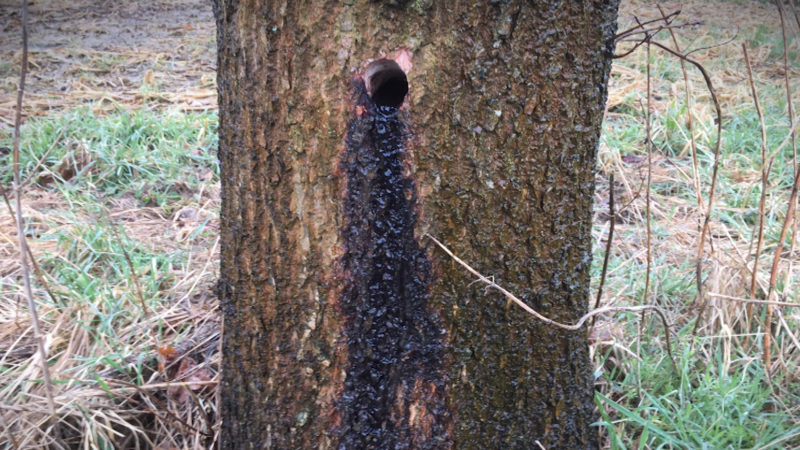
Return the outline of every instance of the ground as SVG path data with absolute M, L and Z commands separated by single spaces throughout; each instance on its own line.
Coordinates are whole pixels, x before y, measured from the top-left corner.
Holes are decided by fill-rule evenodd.
M 26 113 L 34 115 L 41 115 L 89 104 L 96 112 L 113 110 L 115 106 L 136 107 L 159 105 L 187 110 L 213 109 L 216 103 L 215 78 L 215 30 L 210 2 L 189 0 L 142 2 L 81 1 L 56 0 L 48 2 L 34 2 L 31 6 L 29 62 L 32 66 L 26 94 Z M 3 32 L 0 38 L 0 76 L 4 95 L 0 101 L 0 117 L 6 125 L 11 125 L 20 54 L 19 24 L 20 16 L 18 2 L 3 1 L 0 5 Z
M 22 161 L 23 176 L 31 179 L 23 197 L 26 232 L 35 261 L 34 290 L 45 335 L 62 433 L 72 445 L 180 448 L 212 445 L 217 439 L 215 396 L 220 324 L 213 287 L 216 279 L 219 194 L 216 155 L 215 31 L 210 3 L 202 0 L 108 1 L 36 1 L 30 5 L 29 73 L 25 92 Z M 646 46 L 614 63 L 598 167 L 594 235 L 593 289 L 598 288 L 610 221 L 609 192 L 616 195 L 616 229 L 601 305 L 660 304 L 669 319 L 679 374 L 670 367 L 659 321 L 633 314 L 603 315 L 591 333 L 602 422 L 598 428 L 606 445 L 735 448 L 800 446 L 798 308 L 777 309 L 769 370 L 762 361 L 763 313 L 733 299 L 749 298 L 753 261 L 759 260 L 755 297 L 764 299 L 792 182 L 793 150 L 789 139 L 780 18 L 772 2 L 715 0 L 661 3 L 666 14 L 681 9 L 676 31 L 681 49 L 706 68 L 721 106 L 723 130 L 720 169 L 702 268 L 710 305 L 696 333 L 692 330 L 697 317 L 695 265 L 701 220 L 709 200 L 716 136 L 714 103 L 698 70 L 688 67 L 698 164 L 695 177 L 686 111 L 683 72 L 678 58 L 651 48 L 652 173 L 649 215 L 647 203 Z M 35 342 L 23 294 L 14 220 L 7 207 L 0 205 L 0 425 L 0 447 L 23 447 L 47 442 L 49 409 L 38 366 Z M 0 183 L 10 186 L 10 148 L 21 52 L 19 2 L 1 0 L 0 17 Z M 746 43 L 766 126 L 767 156 L 773 155 L 764 204 L 764 250 L 756 252 L 762 182 L 761 136 L 741 44 Z M 786 239 L 778 259 L 775 301 L 794 302 L 797 297 L 796 263 L 799 253 Z M 654 2 L 627 0 L 621 5 L 620 30 L 660 16 Z M 799 20 L 787 9 L 788 73 L 797 106 Z M 668 33 L 661 32 L 658 41 L 673 46 Z M 618 54 L 633 45 L 620 42 Z

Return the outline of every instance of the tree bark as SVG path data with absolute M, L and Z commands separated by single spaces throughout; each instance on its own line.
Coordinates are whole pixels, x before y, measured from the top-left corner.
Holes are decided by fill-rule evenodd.
M 222 189 L 220 278 L 218 288 L 224 319 L 221 407 L 224 448 L 536 448 L 536 439 L 546 448 L 597 448 L 591 370 L 585 333 L 559 330 L 536 321 L 497 293 L 488 293 L 423 235 L 429 233 L 539 311 L 558 321 L 573 322 L 587 311 L 591 249 L 590 231 L 595 164 L 616 22 L 618 0 L 561 2 L 308 1 L 303 2 L 214 0 L 218 33 L 219 149 Z

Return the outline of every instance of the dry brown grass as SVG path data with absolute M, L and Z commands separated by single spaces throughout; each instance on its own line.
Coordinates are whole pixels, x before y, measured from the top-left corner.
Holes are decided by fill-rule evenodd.
M 132 200 L 125 198 L 107 202 L 107 219 L 132 240 L 157 252 L 183 250 L 188 256 L 183 266 L 156 275 L 169 281 L 158 295 L 169 299 L 168 307 L 142 311 L 135 287 L 126 282 L 113 286 L 110 296 L 119 299 L 129 312 L 115 323 L 113 339 L 91 326 L 104 316 L 88 303 L 71 301 L 75 294 L 60 290 L 58 274 L 43 272 L 56 298 L 53 303 L 39 282 L 37 292 L 52 376 L 59 381 L 55 386 L 58 417 L 71 445 L 92 448 L 103 448 L 102 437 L 122 448 L 202 448 L 215 440 L 215 386 L 218 380 L 220 320 L 211 287 L 216 278 L 218 247 L 214 237 L 189 239 L 189 235 L 206 219 L 212 236 L 217 233 L 218 192 L 212 187 L 192 203 L 166 218 L 157 208 L 138 208 Z M 3 281 L 0 296 L 0 364 L 3 368 L 0 409 L 6 434 L 16 437 L 18 448 L 31 448 L 49 443 L 49 429 L 43 426 L 49 416 L 39 372 L 28 312 L 22 301 L 17 255 L 12 251 L 11 243 L 15 241 L 13 221 L 3 207 L 0 211 L 0 276 Z M 24 213 L 36 234 L 31 236 L 31 250 L 40 261 L 55 258 L 71 260 L 68 248 L 52 240 L 38 240 L 36 236 L 60 236 L 81 241 L 87 226 L 101 219 L 78 209 L 62 217 L 51 212 L 64 207 L 66 200 L 56 192 L 33 190 L 27 194 Z M 153 267 L 142 266 L 136 275 L 140 280 L 153 276 Z M 90 364 L 85 362 L 103 355 L 113 355 L 107 364 Z M 139 386 L 129 383 L 134 373 L 143 376 Z M 94 276 L 103 277 L 107 268 L 97 268 Z

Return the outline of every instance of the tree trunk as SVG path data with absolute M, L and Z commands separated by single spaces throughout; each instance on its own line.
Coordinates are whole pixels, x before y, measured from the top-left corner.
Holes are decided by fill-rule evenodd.
M 487 291 L 423 235 L 430 233 L 483 273 L 489 275 L 540 312 L 562 322 L 575 322 L 587 309 L 591 247 L 590 233 L 595 161 L 616 23 L 617 1 L 520 2 L 346 1 L 273 2 L 214 0 L 218 31 L 219 147 L 222 187 L 221 269 L 218 289 L 224 316 L 223 363 L 221 403 L 224 448 L 536 448 L 536 439 L 547 448 L 597 448 L 591 370 L 585 332 L 566 332 L 540 323 L 498 294 Z

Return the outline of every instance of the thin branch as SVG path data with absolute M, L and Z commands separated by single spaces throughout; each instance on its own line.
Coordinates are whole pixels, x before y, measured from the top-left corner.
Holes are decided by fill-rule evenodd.
M 666 25 L 661 25 L 649 28 L 644 27 L 645 24 L 663 20 L 662 19 L 654 19 L 647 22 L 641 23 L 641 25 L 633 28 L 628 31 L 618 35 L 615 39 L 616 42 L 637 42 L 630 39 L 633 36 L 643 34 L 650 37 L 654 36 L 663 30 L 672 29 L 677 29 L 701 25 L 704 23 L 700 21 L 688 22 L 674 25 L 668 22 Z M 640 42 L 645 43 L 646 38 Z M 638 23 L 638 18 L 636 18 L 636 19 Z
M 739 38 L 739 30 L 737 24 L 737 30 L 732 37 L 724 41 L 707 46 L 703 46 L 686 51 L 684 55 L 688 57 L 691 54 L 705 50 L 713 49 L 722 47 L 731 43 L 735 41 Z
M 26 248 L 29 260 L 33 267 L 36 275 L 38 279 L 54 304 L 64 305 L 64 303 L 60 302 L 51 289 L 49 284 L 45 278 L 45 274 L 37 262 L 29 246 L 26 246 Z M 3 199 L 9 212 L 10 217 L 15 217 L 16 214 L 5 191 L 6 190 L 0 190 L 0 194 L 2 194 Z
M 648 21 L 642 22 L 637 21 L 637 26 L 632 27 L 619 33 L 614 36 L 614 40 L 618 40 L 624 38 L 628 36 L 632 33 L 642 29 L 645 26 L 656 22 L 665 21 L 669 26 L 671 18 L 672 20 L 679 15 L 681 11 L 679 10 L 675 10 L 664 18 L 662 19 L 653 19 Z
M 13 187 L 16 210 L 16 223 L 19 259 L 22 270 L 25 294 L 30 312 L 33 331 L 41 361 L 41 368 L 50 415 L 49 421 L 53 426 L 55 441 L 58 446 L 65 447 L 61 441 L 60 427 L 56 414 L 56 410 L 53 393 L 53 386 L 50 376 L 47 353 L 44 344 L 44 340 L 41 330 L 36 304 L 33 297 L 28 260 L 27 244 L 25 236 L 22 214 L 19 143 L 22 113 L 22 105 L 28 61 L 28 7 L 27 0 L 22 0 L 22 53 L 20 75 L 17 97 L 13 139 Z
M 705 207 L 701 191 L 699 172 L 699 168 L 692 112 L 691 93 L 691 88 L 684 59 L 680 59 L 681 66 L 684 80 L 684 84 L 686 95 L 686 116 L 687 126 L 690 137 L 690 148 L 692 156 L 693 178 L 698 206 L 703 211 Z M 680 47 L 675 34 L 671 28 L 669 32 L 676 51 L 681 52 Z M 665 21 L 667 16 L 666 16 L 661 6 L 656 4 Z
M 656 35 L 663 30 L 668 30 L 679 29 L 702 24 L 702 22 L 692 22 L 675 25 L 669 25 L 650 28 L 642 28 L 639 30 L 631 32 L 624 37 L 619 38 L 615 41 L 616 43 L 625 42 L 633 42 L 634 46 L 622 54 L 615 54 L 611 57 L 614 59 L 624 58 L 632 53 L 645 43 L 651 40 Z M 630 37 L 643 33 L 645 36 L 640 39 L 630 39 Z
M 593 310 L 583 315 L 573 324 L 565 324 L 549 318 L 539 313 L 533 309 L 506 289 L 497 284 L 491 279 L 486 277 L 480 273 L 458 257 L 448 248 L 430 234 L 426 233 L 424 235 L 430 239 L 444 251 L 454 260 L 488 286 L 499 291 L 505 296 L 534 317 L 548 325 L 554 326 L 569 331 L 576 331 L 581 329 L 587 320 L 594 316 L 611 312 L 625 311 L 634 312 L 641 312 L 647 310 L 652 310 L 659 314 L 665 329 L 666 347 L 674 370 L 679 373 L 676 363 L 671 350 L 669 322 L 668 322 L 665 314 L 661 308 L 655 305 L 623 306 L 608 306 Z
M 707 295 L 710 297 L 718 298 L 726 300 L 744 303 L 755 304 L 778 306 L 789 307 L 800 307 L 800 303 L 792 303 L 788 302 L 774 301 L 755 299 L 738 297 L 732 296 L 716 293 L 708 293 Z
M 783 7 L 780 0 L 776 0 L 781 23 L 782 36 L 784 47 L 783 57 L 784 61 L 784 79 L 786 91 L 787 105 L 789 122 L 790 126 L 794 121 L 792 102 L 791 87 L 789 79 L 788 50 L 788 42 L 787 38 Z M 791 212 L 793 225 L 791 233 L 789 255 L 793 254 L 796 243 L 798 228 L 797 211 L 798 203 L 789 203 L 787 214 Z M 796 131 L 793 129 L 790 134 L 792 143 L 794 172 L 796 177 L 798 172 L 800 172 L 800 166 L 798 166 L 798 159 L 796 137 Z M 793 260 L 790 256 L 784 286 L 785 291 L 789 291 L 792 283 Z
M 706 307 L 704 296 L 704 282 L 702 276 L 702 266 L 706 234 L 710 237 L 709 228 L 710 217 L 712 212 L 718 177 L 721 143 L 722 125 L 721 108 L 710 77 L 703 65 L 687 56 L 656 41 L 652 40 L 652 36 L 648 36 L 644 39 L 649 43 L 695 66 L 700 72 L 706 84 L 715 107 L 717 130 L 717 137 L 714 150 L 714 157 L 712 171 L 712 178 L 710 187 L 707 207 L 701 230 L 696 259 L 696 274 L 697 298 L 695 303 L 701 305 L 693 332 L 696 334 L 702 321 L 702 317 Z
M 776 309 L 776 314 L 778 318 L 781 325 L 789 336 L 789 338 L 798 350 L 800 350 L 800 343 L 794 333 L 792 329 L 785 320 L 782 313 L 781 313 L 780 309 Z
M 791 124 L 790 129 L 784 139 L 772 152 L 767 159 L 773 162 L 776 157 L 790 142 L 792 133 L 797 133 L 800 129 L 800 117 L 795 117 L 795 120 L 793 124 Z
M 649 293 L 651 273 L 652 259 L 651 230 L 651 191 L 652 169 L 652 151 L 651 128 L 651 74 L 650 51 L 651 47 L 648 40 L 646 56 L 647 57 L 646 70 L 646 134 L 647 168 L 646 201 L 646 266 L 645 283 L 643 299 L 644 304 L 649 304 Z
M 717 130 L 717 137 L 715 145 L 712 172 L 712 176 L 706 212 L 701 230 L 696 261 L 697 298 L 696 303 L 700 305 L 700 308 L 693 332 L 695 335 L 699 328 L 706 307 L 706 303 L 704 297 L 704 282 L 702 278 L 702 264 L 704 252 L 704 246 L 707 234 L 711 238 L 709 231 L 709 223 L 714 201 L 717 183 L 720 156 L 722 125 L 721 108 L 710 77 L 702 64 L 656 41 L 652 41 L 651 44 L 695 66 L 701 73 L 706 84 L 715 107 Z
M 792 4 L 793 8 L 792 8 L 796 22 L 798 26 L 798 30 L 800 30 L 800 16 L 798 16 L 798 12 L 797 11 L 798 7 L 797 6 L 793 4 L 795 2 L 792 2 Z
M 797 200 L 798 189 L 800 186 L 800 170 L 795 170 L 795 175 L 785 217 L 783 223 L 779 239 L 774 253 L 767 294 L 767 299 L 771 300 L 773 294 L 778 273 L 778 269 L 784 242 L 788 229 L 794 215 L 794 211 Z M 763 342 L 764 364 L 765 368 L 769 369 L 770 363 L 769 359 L 770 353 L 770 342 L 771 336 L 770 331 L 774 306 L 768 303 L 765 321 L 765 333 Z
M 20 446 L 5 419 L 4 414 L 0 414 L 0 425 L 2 425 L 8 437 L 11 448 L 16 450 L 20 448 Z
M 759 212 L 759 221 L 756 248 L 751 277 L 750 289 L 749 293 L 750 297 L 755 297 L 757 284 L 758 266 L 760 256 L 763 246 L 763 240 L 765 220 L 765 208 L 768 178 L 769 165 L 767 161 L 767 136 L 765 122 L 758 98 L 756 87 L 753 78 L 751 64 L 745 43 L 742 43 L 742 47 L 752 94 L 756 111 L 759 118 L 761 133 L 761 155 L 762 159 L 761 176 L 761 194 L 758 208 Z M 748 307 L 748 317 L 752 315 L 752 307 Z
M 147 308 L 142 288 L 139 282 L 138 275 L 123 241 L 121 239 L 115 224 L 111 222 L 110 216 L 107 217 L 110 227 L 116 239 L 119 244 L 131 274 L 134 284 L 146 322 L 149 322 L 149 312 Z
M 606 278 L 609 259 L 611 251 L 614 233 L 616 218 L 614 199 L 614 172 L 613 168 L 609 176 L 609 213 L 610 217 L 609 222 L 609 228 L 600 280 L 594 308 L 595 310 L 599 307 Z M 591 325 L 593 327 L 595 323 L 595 318 L 593 318 Z

